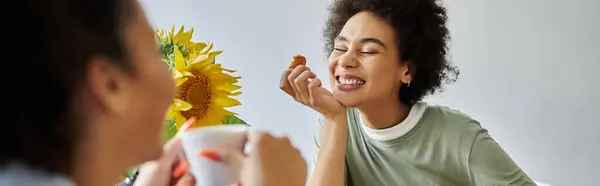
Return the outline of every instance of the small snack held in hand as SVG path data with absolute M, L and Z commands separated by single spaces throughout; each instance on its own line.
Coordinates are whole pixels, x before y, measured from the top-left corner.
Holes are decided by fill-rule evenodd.
M 306 65 L 306 58 L 304 56 L 300 55 L 295 55 L 297 56 L 293 56 L 293 60 L 289 66 L 289 68 L 294 68 L 300 65 Z

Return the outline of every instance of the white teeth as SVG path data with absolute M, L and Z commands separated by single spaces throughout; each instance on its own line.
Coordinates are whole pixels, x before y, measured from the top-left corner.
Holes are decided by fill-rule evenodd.
M 365 82 L 363 80 L 357 79 L 351 79 L 339 78 L 339 82 L 342 84 L 349 85 L 363 85 Z

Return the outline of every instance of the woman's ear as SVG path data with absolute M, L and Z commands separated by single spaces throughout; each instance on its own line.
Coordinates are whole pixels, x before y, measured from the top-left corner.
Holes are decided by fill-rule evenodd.
M 128 109 L 128 104 L 127 103 L 131 97 L 128 90 L 130 86 L 127 84 L 130 84 L 128 78 L 123 71 L 106 57 L 95 57 L 88 63 L 87 72 L 87 86 L 95 100 L 97 100 L 99 104 L 105 112 L 114 113 L 125 113 L 124 111 Z
M 399 80 L 402 84 L 410 84 L 410 83 L 412 80 L 416 69 L 412 61 L 406 61 L 401 64 Z

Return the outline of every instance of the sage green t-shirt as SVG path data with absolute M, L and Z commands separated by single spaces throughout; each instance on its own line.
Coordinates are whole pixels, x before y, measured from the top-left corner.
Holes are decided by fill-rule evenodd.
M 430 105 L 422 102 L 413 105 L 407 118 L 401 123 L 391 128 L 378 130 L 369 128 L 363 125 L 358 111 L 353 108 L 348 108 L 348 134 L 346 158 L 347 185 L 358 186 L 498 186 L 523 186 L 536 185 L 515 163 L 504 151 L 500 146 L 477 121 L 458 111 L 446 107 Z M 321 117 L 315 138 L 318 148 L 320 143 L 323 121 Z

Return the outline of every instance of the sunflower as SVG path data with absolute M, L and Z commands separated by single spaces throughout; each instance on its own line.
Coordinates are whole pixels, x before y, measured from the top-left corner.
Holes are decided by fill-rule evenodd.
M 163 54 L 163 61 L 169 66 L 178 89 L 178 95 L 173 101 L 166 115 L 165 128 L 165 140 L 171 139 L 186 120 L 192 117 L 196 117 L 196 121 L 192 127 L 198 127 L 210 125 L 227 124 L 246 124 L 246 122 L 238 118 L 236 113 L 230 112 L 226 108 L 240 105 L 240 102 L 231 97 L 242 94 L 238 91 L 241 87 L 237 83 L 239 78 L 229 74 L 236 71 L 223 68 L 222 65 L 215 63 L 215 57 L 222 53 L 222 51 L 211 51 L 214 45 L 201 42 L 195 42 L 191 41 L 194 30 L 185 31 L 183 26 L 175 33 L 174 25 L 168 32 L 161 30 L 156 30 L 156 38 L 161 51 Z M 124 173 L 124 177 L 131 178 L 138 169 L 137 166 Z
M 197 127 L 222 124 L 228 122 L 233 117 L 244 123 L 244 122 L 235 117 L 236 113 L 226 110 L 226 108 L 237 106 L 242 104 L 232 97 L 242 94 L 238 91 L 241 87 L 237 85 L 239 77 L 230 75 L 236 71 L 223 68 L 221 64 L 215 63 L 215 57 L 222 53 L 222 51 L 212 51 L 213 45 L 204 43 L 191 41 L 191 37 L 193 33 L 193 29 L 185 32 L 182 26 L 176 34 L 172 26 L 170 31 L 166 33 L 162 30 L 157 30 L 157 38 L 162 50 L 164 54 L 163 60 L 170 68 L 177 86 L 178 93 L 171 106 L 167 114 L 167 120 L 174 121 L 175 128 L 179 129 L 186 120 L 192 117 L 198 118 L 192 127 Z

